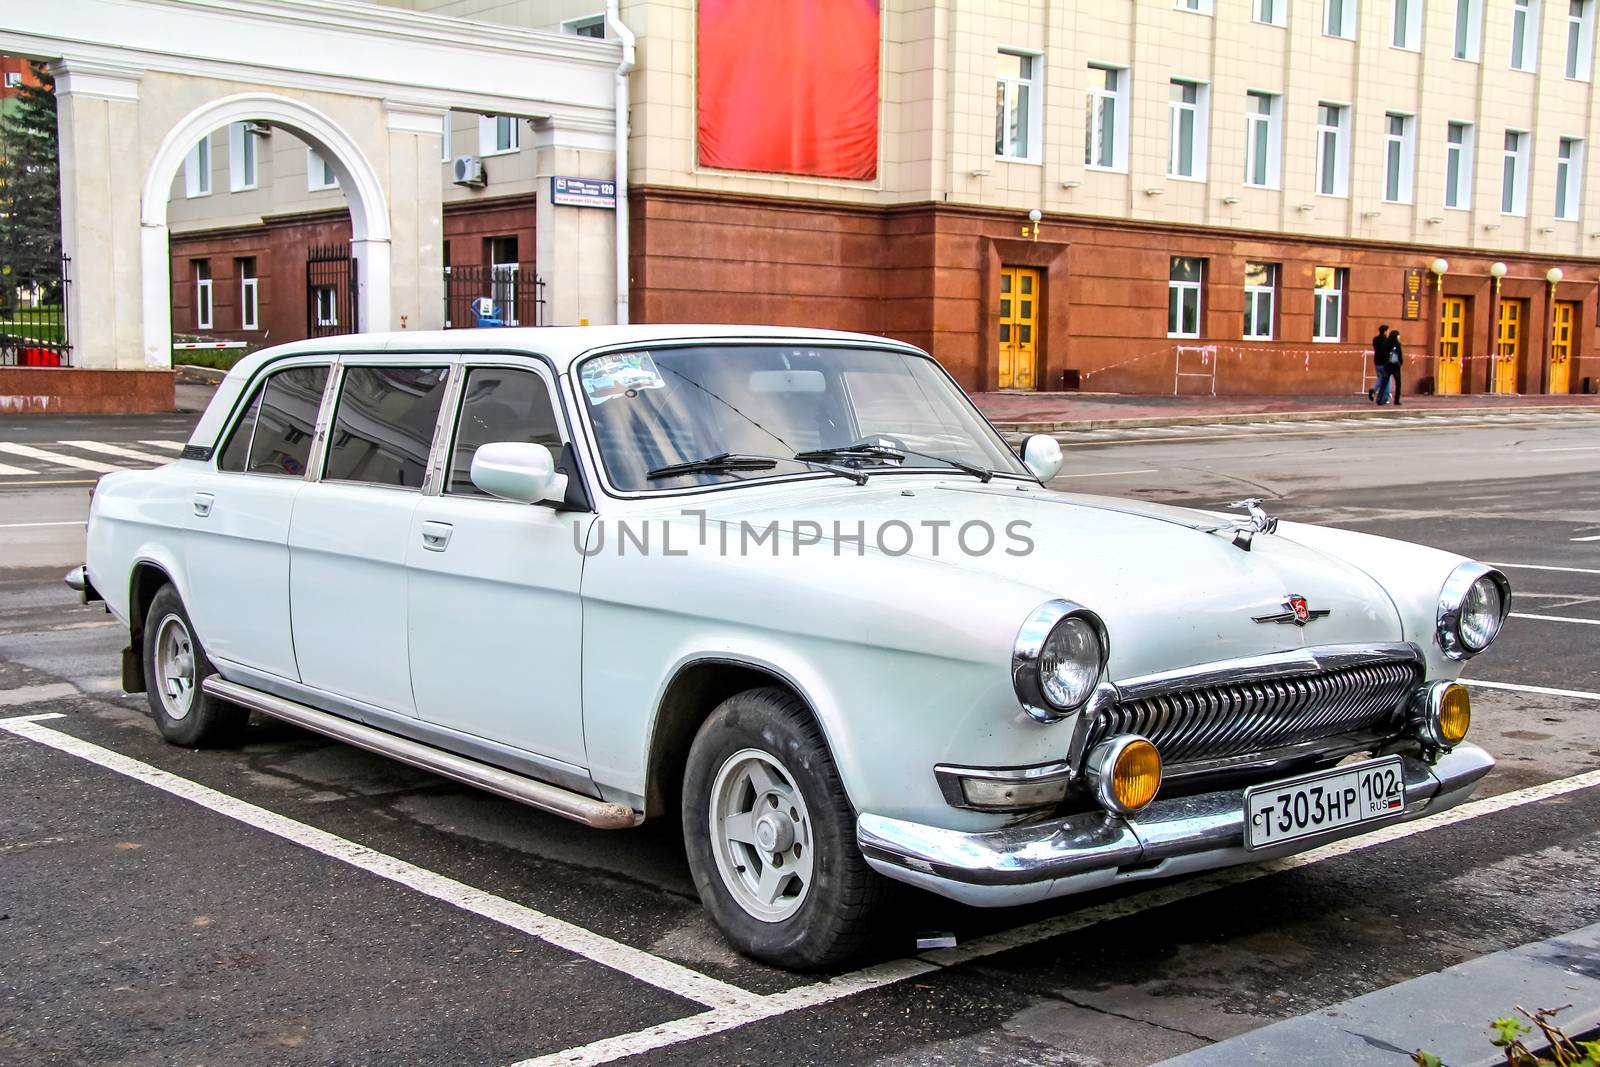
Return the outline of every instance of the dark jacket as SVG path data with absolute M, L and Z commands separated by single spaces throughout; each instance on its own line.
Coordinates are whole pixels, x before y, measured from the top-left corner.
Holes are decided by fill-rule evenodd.
M 1403 362 L 1403 352 L 1401 342 L 1391 336 L 1389 339 L 1388 352 L 1386 361 L 1388 365 L 1394 368 L 1398 368 Z
M 1382 333 L 1374 336 L 1372 341 L 1374 366 L 1382 366 L 1387 360 L 1387 356 L 1391 345 L 1390 334 Z

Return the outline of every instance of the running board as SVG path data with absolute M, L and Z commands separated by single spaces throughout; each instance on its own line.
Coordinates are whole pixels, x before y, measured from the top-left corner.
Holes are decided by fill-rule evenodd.
M 420 743 L 280 697 L 234 683 L 214 675 L 203 681 L 203 690 L 220 699 L 456 781 L 595 828 L 616 829 L 638 826 L 644 817 L 625 805 L 609 803 Z

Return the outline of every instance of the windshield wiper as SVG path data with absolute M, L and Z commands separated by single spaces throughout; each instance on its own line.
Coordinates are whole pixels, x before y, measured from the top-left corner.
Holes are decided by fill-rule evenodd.
M 646 477 L 651 480 L 695 473 L 766 470 L 774 467 L 780 462 L 800 462 L 811 468 L 826 471 L 851 480 L 860 485 L 866 483 L 868 476 L 863 472 L 807 459 L 803 457 L 769 456 L 723 452 L 699 459 L 664 466 L 648 471 Z
M 979 466 L 941 456 L 888 446 L 865 440 L 849 445 L 803 451 L 796 454 L 794 458 L 807 461 L 814 460 L 860 458 L 879 458 L 899 460 L 909 456 L 945 463 L 957 470 L 974 476 L 987 483 L 995 473 Z

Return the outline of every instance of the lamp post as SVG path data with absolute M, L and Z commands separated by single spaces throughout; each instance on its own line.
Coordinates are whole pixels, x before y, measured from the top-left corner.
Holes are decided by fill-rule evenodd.
M 1036 242 L 1038 239 L 1042 213 L 1039 208 L 1029 209 L 1027 217 L 1031 226 L 1024 228 L 1024 234 L 1031 234 L 1031 239 Z
M 1557 286 L 1565 276 L 1561 268 L 1553 266 L 1546 273 L 1545 277 L 1548 284 L 1545 345 L 1545 359 L 1542 365 L 1544 371 L 1541 391 L 1548 392 L 1552 387 L 1551 380 L 1554 372 L 1553 368 L 1555 351 L 1554 343 L 1557 326 L 1555 316 L 1556 309 L 1555 298 Z
M 1495 339 L 1493 349 L 1494 358 L 1490 361 L 1487 391 L 1491 393 L 1497 392 L 1497 368 L 1504 355 L 1502 351 L 1500 316 L 1500 291 L 1501 281 L 1507 272 L 1507 266 L 1502 262 L 1497 261 L 1487 269 L 1492 279 L 1491 319 L 1490 324 Z

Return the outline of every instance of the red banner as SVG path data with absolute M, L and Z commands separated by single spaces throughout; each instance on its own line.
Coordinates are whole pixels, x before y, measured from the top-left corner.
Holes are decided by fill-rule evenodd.
M 703 167 L 866 180 L 877 176 L 880 12 L 878 0 L 700 0 L 698 27 L 698 113 L 699 159 Z

